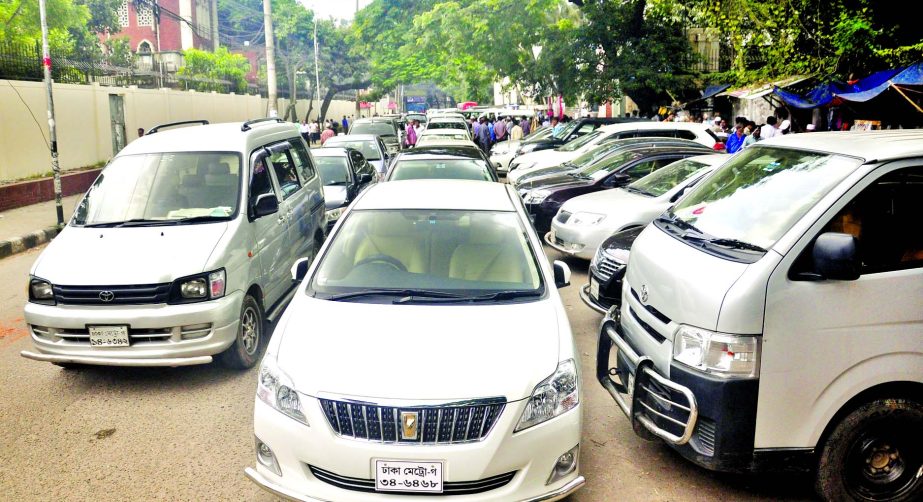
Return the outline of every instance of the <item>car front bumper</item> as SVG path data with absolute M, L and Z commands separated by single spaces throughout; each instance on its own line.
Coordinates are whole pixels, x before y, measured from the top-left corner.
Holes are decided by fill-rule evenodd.
M 509 170 L 510 163 L 514 157 L 514 153 L 510 152 L 505 153 L 491 153 L 490 158 L 490 162 L 494 165 L 498 172 L 507 173 Z
M 395 499 L 406 492 L 380 492 L 342 488 L 313 475 L 312 467 L 340 477 L 374 484 L 374 459 L 430 461 L 443 461 L 444 482 L 473 482 L 508 473 L 516 472 L 508 482 L 499 487 L 477 493 L 451 495 L 452 500 L 468 501 L 558 500 L 577 490 L 586 482 L 579 474 L 579 459 L 575 470 L 548 485 L 553 466 L 559 456 L 580 444 L 581 406 L 544 423 L 516 433 L 512 433 L 525 405 L 525 400 L 509 403 L 488 435 L 481 441 L 455 444 L 415 445 L 386 443 L 338 436 L 330 426 L 317 399 L 303 395 L 302 404 L 309 426 L 303 425 L 256 399 L 254 415 L 254 429 L 257 440 L 270 447 L 282 475 L 278 475 L 257 460 L 255 468 L 248 468 L 245 475 L 269 492 L 293 500 L 311 501 L 324 500 L 377 501 Z M 415 494 L 423 499 L 444 498 L 444 495 Z
M 25 304 L 25 318 L 36 351 L 21 351 L 22 356 L 34 360 L 58 363 L 123 366 L 179 366 L 210 363 L 213 356 L 230 347 L 237 337 L 240 311 L 244 292 L 237 291 L 217 300 L 175 305 L 162 304 L 103 306 Z M 128 325 L 130 345 L 126 347 L 92 347 L 89 342 L 88 326 L 96 325 Z

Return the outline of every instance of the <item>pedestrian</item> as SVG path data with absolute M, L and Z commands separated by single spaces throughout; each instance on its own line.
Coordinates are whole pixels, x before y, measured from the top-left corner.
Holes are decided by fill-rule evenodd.
M 319 142 L 320 136 L 320 127 L 319 122 L 316 120 L 309 123 L 309 130 L 310 146 L 318 142 Z
M 492 145 L 497 142 L 496 141 L 495 127 L 494 122 L 492 119 L 488 118 L 487 123 L 488 128 L 490 136 L 490 144 Z
M 477 141 L 481 149 L 487 154 L 490 150 L 491 144 L 490 135 L 490 131 L 488 127 L 486 117 L 482 117 L 478 120 L 477 137 Z
M 523 137 L 529 135 L 531 131 L 531 122 L 528 117 L 523 117 L 519 124 L 522 130 Z
M 743 146 L 746 136 L 743 132 L 744 126 L 741 122 L 737 122 L 735 126 L 735 131 L 730 134 L 729 135 L 726 141 L 726 150 L 728 154 L 733 154 L 739 151 Z
M 507 140 L 507 124 L 505 119 L 501 119 L 496 122 L 494 127 L 494 131 L 497 142 L 501 142 Z
M 146 131 L 142 128 L 138 128 L 137 131 L 138 136 L 139 138 L 144 136 L 145 132 Z
M 412 120 L 407 123 L 405 127 L 405 147 L 415 147 L 417 140 L 417 135 L 416 130 L 413 125 L 413 121 Z
M 480 126 L 480 121 L 473 118 L 471 120 L 472 124 L 471 126 L 473 138 L 474 138 L 476 142 L 478 137 Z
M 513 141 L 521 140 L 524 134 L 523 129 L 521 125 L 523 122 L 528 123 L 524 120 L 521 122 L 514 121 L 509 133 L 509 139 Z
M 415 131 L 418 141 L 425 129 L 425 128 L 420 122 L 419 120 L 415 119 L 413 121 L 413 127 Z
M 751 121 L 748 125 L 747 129 L 751 131 L 746 135 L 745 139 L 741 148 L 745 148 L 761 140 L 761 128 Z
M 784 134 L 789 134 L 791 131 L 791 122 L 789 119 L 789 114 L 788 110 L 783 107 L 777 107 L 775 115 L 777 116 L 780 122 L 778 129 L 779 133 Z
M 299 127 L 299 132 L 303 139 L 306 143 L 310 144 L 309 127 L 306 120 L 302 120 L 302 121 Z
M 343 132 L 344 131 L 348 131 L 349 122 L 347 119 L 346 115 L 344 115 L 341 123 Z
M 552 135 L 557 136 L 564 129 L 564 125 L 558 121 L 557 117 L 552 117 L 552 118 L 549 124 L 552 128 Z
M 328 125 L 320 135 L 320 144 L 322 145 L 329 139 L 335 136 L 336 134 L 332 126 L 332 124 L 328 124 Z
M 777 122 L 777 118 L 773 115 L 767 117 L 766 124 L 761 127 L 760 134 L 760 139 L 769 139 L 776 136 L 781 135 L 781 134 L 776 126 Z

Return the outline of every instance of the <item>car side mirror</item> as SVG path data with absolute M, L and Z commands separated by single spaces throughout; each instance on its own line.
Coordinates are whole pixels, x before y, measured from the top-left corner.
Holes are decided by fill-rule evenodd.
M 254 219 L 258 218 L 278 212 L 279 208 L 278 200 L 273 192 L 268 194 L 262 194 L 257 197 L 252 206 L 252 213 Z
M 293 265 L 291 269 L 292 281 L 295 282 L 301 282 L 306 275 L 312 259 L 306 258 L 299 258 Z
M 372 175 L 367 173 L 363 173 L 358 175 L 357 179 L 357 183 L 360 184 L 364 184 L 370 182 L 372 179 Z
M 631 181 L 630 176 L 624 173 L 617 173 L 608 178 L 603 185 L 611 188 L 623 186 Z
M 852 235 L 843 233 L 827 232 L 819 236 L 815 242 L 812 252 L 813 265 L 814 271 L 822 279 L 845 280 L 855 280 L 859 278 L 860 262 L 859 264 L 857 239 Z
M 570 285 L 570 281 L 571 271 L 568 265 L 564 261 L 555 260 L 553 263 L 553 269 L 555 285 L 559 288 L 565 287 Z

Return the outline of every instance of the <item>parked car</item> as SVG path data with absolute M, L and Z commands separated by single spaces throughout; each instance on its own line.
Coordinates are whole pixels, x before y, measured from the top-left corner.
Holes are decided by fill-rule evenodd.
M 453 128 L 434 128 L 424 130 L 418 138 L 417 145 L 419 145 L 420 141 L 426 138 L 446 139 L 463 140 L 472 142 L 470 134 L 466 130 L 462 130 Z
M 548 150 L 521 155 L 511 162 L 508 178 L 514 182 L 522 175 L 534 169 L 558 165 L 577 157 L 605 141 L 642 137 L 649 138 L 682 139 L 696 142 L 711 149 L 720 151 L 724 149 L 724 144 L 718 142 L 717 137 L 705 124 L 681 122 L 661 122 L 643 121 L 602 126 L 597 129 L 553 150 Z
M 551 222 L 563 203 L 575 196 L 623 186 L 639 179 L 679 159 L 712 152 L 706 147 L 698 145 L 693 147 L 653 146 L 638 145 L 638 147 L 624 150 L 599 162 L 593 164 L 579 171 L 546 178 L 531 185 L 528 189 L 520 188 L 519 192 L 523 197 L 536 229 L 542 235 L 550 229 Z
M 314 150 L 314 160 L 324 186 L 326 217 L 326 232 L 329 233 L 347 206 L 363 191 L 378 182 L 379 177 L 373 166 L 366 162 L 360 151 L 350 148 L 326 147 Z
M 295 125 L 270 118 L 242 123 L 206 125 L 164 131 L 168 126 L 208 123 L 204 120 L 155 126 L 145 136 L 128 144 L 104 169 L 78 205 L 70 222 L 42 253 L 31 269 L 25 315 L 35 349 L 21 352 L 24 357 L 63 365 L 82 364 L 125 366 L 177 366 L 210 363 L 215 355 L 231 367 L 246 368 L 257 363 L 264 347 L 264 320 L 274 320 L 295 290 L 284 270 L 300 256 L 314 256 L 324 239 L 324 205 L 322 185 L 311 156 Z
M 592 259 L 602 241 L 615 232 L 633 227 L 645 226 L 662 213 L 679 199 L 685 191 L 711 173 L 716 167 L 729 158 L 726 154 L 708 154 L 679 160 L 621 188 L 591 193 L 572 198 L 563 204 L 551 223 L 551 230 L 543 237 L 546 243 L 561 253 L 588 260 Z
M 372 134 L 349 134 L 329 138 L 322 147 L 329 148 L 350 148 L 361 152 L 364 160 L 371 164 L 380 177 L 384 177 L 386 173 L 391 157 L 386 146 L 380 137 Z
M 416 120 L 425 127 L 428 120 L 428 116 L 423 113 L 411 112 L 413 113 L 407 113 L 404 118 L 404 121 Z
M 424 135 L 417 141 L 416 148 L 425 147 L 477 147 L 477 146 L 473 141 L 465 139 L 458 139 L 448 135 Z
M 472 139 L 470 128 L 470 125 L 463 119 L 454 117 L 440 116 L 435 116 L 430 118 L 426 128 L 427 131 L 446 129 L 463 133 L 467 135 L 468 139 Z
M 377 117 L 373 118 L 360 118 L 355 120 L 350 124 L 349 135 L 368 134 L 379 136 L 387 148 L 389 155 L 394 155 L 400 151 L 403 137 L 398 122 L 388 118 Z
M 552 131 L 551 127 L 540 127 L 536 130 L 531 132 L 520 140 L 510 140 L 497 143 L 492 146 L 490 153 L 490 160 L 494 165 L 498 172 L 505 174 L 509 171 L 509 165 L 513 158 L 522 141 L 535 140 L 546 138 L 551 135 Z
M 387 181 L 392 181 L 414 179 L 461 179 L 487 181 L 498 181 L 498 176 L 481 150 L 476 147 L 439 147 L 419 147 L 403 152 L 396 158 L 388 172 Z
M 553 134 L 543 138 L 534 138 L 527 140 L 523 140 L 515 151 L 514 158 L 527 153 L 543 150 L 548 150 L 557 148 L 577 138 L 585 135 L 595 130 L 604 125 L 631 122 L 637 122 L 641 119 L 625 118 L 618 118 L 584 117 L 575 119 L 565 124 L 558 134 Z
M 525 189 L 536 183 L 540 183 L 545 178 L 578 171 L 600 161 L 604 161 L 608 157 L 617 155 L 619 151 L 630 148 L 637 148 L 637 145 L 660 146 L 685 146 L 698 147 L 697 143 L 690 140 L 671 138 L 647 137 L 633 137 L 635 138 L 615 139 L 605 140 L 574 159 L 558 165 L 532 169 L 517 176 L 513 179 L 508 178 L 508 182 L 518 189 Z
M 516 194 L 505 184 L 452 180 L 420 180 L 378 184 L 361 195 L 349 208 L 312 265 L 305 260 L 295 267 L 294 277 L 304 281 L 275 331 L 260 368 L 254 409 L 255 467 L 245 469 L 249 478 L 269 492 L 300 500 L 367 500 L 399 495 L 449 494 L 482 501 L 559 500 L 584 485 L 578 462 L 581 434 L 580 373 L 574 339 L 557 289 L 568 284 L 570 271 L 562 261 L 550 264 Z M 344 318 L 349 320 L 349 330 L 343 335 Z
M 621 302 L 623 280 L 629 260 L 632 244 L 644 229 L 644 225 L 614 233 L 601 243 L 590 263 L 588 271 L 588 283 L 581 288 L 579 295 L 582 301 L 593 310 L 605 314 L 612 308 L 620 306 Z
M 643 437 L 660 438 L 686 458 L 708 469 L 727 471 L 816 471 L 816 491 L 826 500 L 917 500 L 923 493 L 923 446 L 919 432 L 923 422 L 923 351 L 919 327 L 923 322 L 923 240 L 918 229 L 923 187 L 923 131 L 878 131 L 788 135 L 763 141 L 740 152 L 645 229 L 633 244 L 619 311 L 612 310 L 601 326 L 596 375 Z M 617 348 L 616 360 L 609 360 L 612 348 Z

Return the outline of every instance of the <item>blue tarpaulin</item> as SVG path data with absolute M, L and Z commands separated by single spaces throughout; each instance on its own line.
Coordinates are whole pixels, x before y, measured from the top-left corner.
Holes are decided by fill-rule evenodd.
M 853 84 L 847 84 L 835 81 L 822 84 L 813 89 L 804 97 L 794 93 L 788 92 L 776 87 L 773 92 L 790 106 L 803 109 L 815 108 L 827 105 L 836 97 L 853 102 L 863 102 L 871 100 L 883 92 L 893 84 L 902 85 L 923 85 L 923 61 L 905 68 L 880 71 L 866 77 Z

